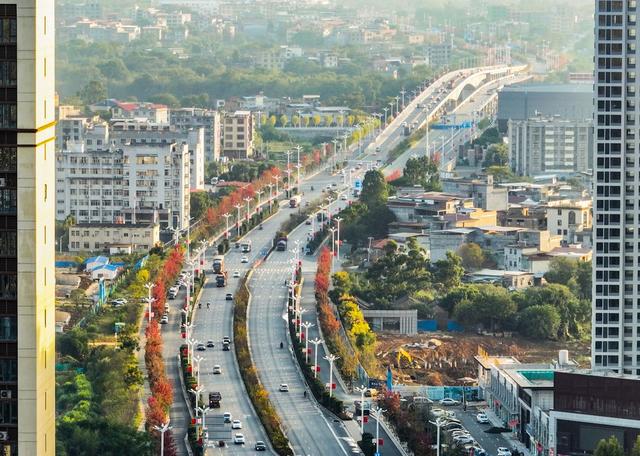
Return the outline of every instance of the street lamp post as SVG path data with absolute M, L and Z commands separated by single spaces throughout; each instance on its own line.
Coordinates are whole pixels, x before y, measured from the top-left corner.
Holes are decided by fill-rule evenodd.
M 302 148 L 300 145 L 296 145 L 295 150 L 296 148 L 297 156 L 297 164 L 296 166 L 298 170 L 297 181 L 298 188 L 300 185 L 300 169 L 302 165 L 301 166 L 300 157 L 300 152 Z
M 333 227 L 328 229 L 330 231 L 332 236 L 331 247 L 331 257 L 332 255 L 331 264 L 331 268 L 333 271 L 334 267 L 335 247 L 335 234 L 337 230 Z
M 309 341 L 310 343 L 314 345 L 314 378 L 317 378 L 318 368 L 318 345 L 319 345 L 324 342 L 323 340 L 316 337 L 315 339 Z
M 152 322 L 151 321 L 151 317 L 152 313 L 151 308 L 152 302 L 156 300 L 151 297 L 152 290 L 155 286 L 155 283 L 148 282 L 144 285 L 146 289 L 147 287 L 148 293 L 147 301 L 148 307 L 148 323 Z
M 153 428 L 161 434 L 161 447 L 160 456 L 164 456 L 164 433 L 173 428 L 169 425 L 169 421 L 168 421 L 160 426 L 157 425 Z
M 370 262 L 371 246 L 373 238 L 374 237 L 368 237 L 369 245 L 368 243 L 367 258 L 367 263 L 371 263 Z
M 335 355 L 331 354 L 329 354 L 323 358 L 328 361 L 330 365 L 330 376 L 329 387 L 330 391 L 329 393 L 330 397 L 332 397 L 333 387 L 333 364 L 339 357 Z
M 275 182 L 275 187 L 276 191 L 275 195 L 277 198 L 278 192 L 279 194 L 278 183 L 281 177 L 279 176 L 273 176 L 273 178 Z
M 359 387 L 355 387 L 354 390 L 355 391 L 361 394 L 360 410 L 361 426 L 361 434 L 364 434 L 364 395 L 367 389 L 364 385 L 363 385 Z
M 390 108 L 385 107 L 384 109 L 383 107 L 384 113 L 384 127 L 385 128 L 381 127 L 381 130 L 385 130 L 383 129 L 386 128 L 387 122 L 387 113 L 389 109 Z
M 286 171 L 288 176 L 287 180 L 287 184 L 286 189 L 289 190 L 291 189 L 290 180 L 290 156 L 292 153 L 292 151 L 291 150 L 287 150 L 285 153 L 287 157 L 287 162 Z
M 245 197 L 244 200 L 246 203 L 246 219 L 248 223 L 250 216 L 250 201 L 253 199 L 250 197 Z
M 337 223 L 337 245 L 336 250 L 338 262 L 339 266 L 340 264 L 340 223 L 343 219 L 340 217 L 335 217 L 334 219 Z
M 256 210 L 258 211 L 261 205 L 261 195 L 266 192 L 263 190 L 258 190 L 254 193 L 256 193 L 258 197 L 258 201 L 257 208 Z
M 236 220 L 237 230 L 237 236 L 240 237 L 240 227 L 241 215 L 241 211 L 242 205 L 241 204 L 237 204 L 234 206 L 237 210 L 237 216 Z
M 437 451 L 436 456 L 440 456 L 440 429 L 443 423 L 443 422 L 437 420 L 434 422 L 435 421 L 430 421 L 428 422 L 436 426 L 437 430 L 437 441 L 436 445 L 437 447 Z
M 225 234 L 225 239 L 228 239 L 229 237 L 229 218 L 233 216 L 232 215 L 228 213 L 225 213 L 221 215 L 225 218 L 226 227 Z
M 194 357 L 193 350 L 194 352 L 193 348 L 196 343 L 198 343 L 199 342 L 195 339 L 191 338 L 187 340 L 187 342 L 189 351 L 188 352 L 188 364 L 190 364 L 191 366 L 193 355 Z
M 197 378 L 196 376 L 197 381 L 197 385 L 200 386 L 200 364 L 205 358 L 201 356 L 195 356 L 194 355 L 193 360 L 196 366 L 197 372 Z
M 310 328 L 316 325 L 309 322 L 305 322 L 300 325 L 305 329 L 305 362 L 308 363 L 308 351 L 309 347 L 308 332 L 309 328 Z
M 188 391 L 193 394 L 194 394 L 195 398 L 195 407 L 196 411 L 198 409 L 199 399 L 200 394 L 204 391 L 204 387 L 202 385 L 198 385 L 194 390 L 193 388 Z
M 371 414 L 376 420 L 376 454 L 379 454 L 379 444 L 380 440 L 379 435 L 379 423 L 383 413 L 385 410 L 381 409 L 380 407 L 376 407 L 376 408 L 371 410 Z

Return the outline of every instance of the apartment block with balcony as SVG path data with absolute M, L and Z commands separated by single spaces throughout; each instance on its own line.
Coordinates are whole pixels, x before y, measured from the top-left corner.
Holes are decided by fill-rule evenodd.
M 121 219 L 128 223 L 151 223 L 158 220 L 162 229 L 171 228 L 186 228 L 189 216 L 190 163 L 188 145 L 183 143 L 127 145 L 100 150 L 87 150 L 82 143 L 56 153 L 57 176 L 56 205 L 56 219 L 63 220 L 69 215 L 73 216 L 77 223 L 113 223 Z
M 222 136 L 222 156 L 228 159 L 247 159 L 253 157 L 254 151 L 254 121 L 252 113 L 248 111 L 236 111 L 232 114 L 227 114 L 224 116 Z
M 170 124 L 180 129 L 196 129 L 199 127 L 204 127 L 204 154 L 205 162 L 214 161 L 218 161 L 220 157 L 221 137 L 220 139 L 221 129 L 221 116 L 217 111 L 199 108 L 182 108 L 180 109 L 172 109 L 170 112 Z

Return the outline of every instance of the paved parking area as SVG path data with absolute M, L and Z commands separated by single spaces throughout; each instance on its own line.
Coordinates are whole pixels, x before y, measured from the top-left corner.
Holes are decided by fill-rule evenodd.
M 457 419 L 461 421 L 462 426 L 469 432 L 483 449 L 487 452 L 489 456 L 497 456 L 497 447 L 503 447 L 512 448 L 513 443 L 510 439 L 506 438 L 506 434 L 496 434 L 484 432 L 494 426 L 491 423 L 483 424 L 478 423 L 476 419 L 477 413 L 483 410 L 473 406 L 467 406 L 466 412 L 462 406 L 441 406 L 437 403 L 433 406 L 450 411 L 454 411 Z M 446 444 L 447 438 L 443 433 L 441 436 L 441 442 Z

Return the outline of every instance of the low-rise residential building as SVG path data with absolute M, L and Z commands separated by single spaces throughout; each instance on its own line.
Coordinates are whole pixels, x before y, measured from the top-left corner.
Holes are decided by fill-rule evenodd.
M 130 119 L 145 119 L 150 122 L 158 124 L 165 124 L 169 123 L 169 108 L 163 104 L 144 102 L 125 102 L 117 101 L 111 110 L 113 118 Z
M 254 153 L 254 122 L 252 113 L 248 111 L 237 111 L 232 114 L 227 114 L 224 116 L 222 136 L 222 156 L 231 159 L 244 159 L 251 158 Z
M 488 175 L 483 179 L 468 179 L 456 178 L 442 179 L 442 184 L 443 192 L 472 198 L 475 207 L 485 210 L 498 211 L 506 211 L 508 208 L 508 192 L 507 188 L 494 186 L 493 175 Z
M 69 252 L 78 252 L 82 251 L 89 252 L 108 251 L 114 246 L 129 246 L 132 251 L 147 251 L 154 247 L 160 240 L 160 232 L 159 224 L 155 223 L 149 224 L 117 224 L 90 223 L 86 224 L 79 224 L 72 226 L 69 230 Z
M 471 283 L 494 284 L 502 286 L 510 290 L 521 290 L 533 286 L 535 278 L 533 274 L 521 271 L 511 271 L 491 269 L 481 269 L 481 270 L 470 272 L 465 277 L 465 281 Z
M 586 199 L 578 201 L 563 200 L 557 201 L 550 201 L 546 204 L 548 229 L 555 234 L 561 235 L 566 242 L 571 243 L 576 242 L 576 235 L 585 231 L 591 231 L 593 225 L 592 214 L 592 199 Z
M 547 219 L 545 207 L 540 206 L 534 206 L 530 207 L 524 206 L 509 207 L 508 210 L 499 214 L 499 223 L 501 226 L 525 228 L 531 230 L 547 230 Z
M 455 214 L 459 208 L 467 208 L 472 207 L 472 202 L 471 198 L 464 197 L 438 192 L 425 192 L 421 191 L 417 192 L 412 189 L 401 189 L 398 195 L 393 197 L 389 198 L 387 206 L 397 219 L 394 223 L 394 227 L 399 227 L 416 224 L 424 228 L 428 228 L 431 222 L 447 214 Z

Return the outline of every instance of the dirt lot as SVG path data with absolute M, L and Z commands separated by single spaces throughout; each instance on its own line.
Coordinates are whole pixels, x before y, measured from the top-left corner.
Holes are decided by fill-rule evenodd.
M 570 358 L 576 361 L 583 367 L 587 367 L 589 363 L 588 355 L 590 347 L 588 342 L 534 341 L 517 337 L 484 336 L 480 335 L 435 332 L 410 337 L 404 336 L 378 334 L 379 348 L 377 355 L 383 365 L 391 365 L 395 377 L 405 384 L 444 385 L 460 385 L 465 383 L 465 379 L 476 379 L 477 373 L 474 356 L 478 354 L 478 347 L 482 347 L 490 355 L 514 356 L 521 362 L 550 362 L 558 358 L 558 350 L 565 349 L 569 350 Z M 403 353 L 398 356 L 401 349 L 409 355 L 411 360 Z

